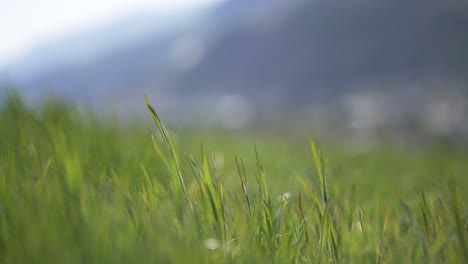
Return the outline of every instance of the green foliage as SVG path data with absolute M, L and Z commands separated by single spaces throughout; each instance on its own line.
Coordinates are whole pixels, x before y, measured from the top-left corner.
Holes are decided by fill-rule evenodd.
M 170 133 L 147 98 L 146 102 L 156 127 L 155 131 L 147 133 L 152 124 L 140 123 L 129 126 L 109 119 L 105 120 L 90 114 L 79 113 L 73 105 L 59 100 L 49 100 L 37 109 L 28 108 L 17 94 L 10 94 L 2 105 L 0 115 L 0 263 L 375 263 L 467 263 L 468 223 L 466 204 L 468 187 L 465 175 L 468 168 L 467 155 L 463 152 L 427 148 L 423 151 L 414 149 L 378 148 L 371 152 L 359 154 L 325 143 L 326 156 L 315 139 L 309 136 L 309 147 L 304 144 L 307 139 L 257 137 L 253 149 L 249 136 L 232 136 L 204 133 L 204 144 L 200 153 L 200 134 Z M 224 164 L 219 161 L 220 152 L 224 158 Z

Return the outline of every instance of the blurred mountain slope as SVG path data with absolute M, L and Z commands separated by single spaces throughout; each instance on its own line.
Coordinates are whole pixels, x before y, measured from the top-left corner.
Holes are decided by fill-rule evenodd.
M 241 94 L 260 101 L 265 96 L 276 98 L 287 104 L 300 104 L 335 97 L 355 88 L 352 83 L 407 81 L 432 78 L 451 79 L 463 79 L 468 71 L 468 6 L 464 1 L 408 0 L 306 1 L 263 1 L 230 0 L 208 10 L 202 10 L 166 21 L 164 25 L 159 20 L 148 15 L 134 20 L 123 21 L 97 32 L 73 37 L 62 43 L 40 48 L 17 64 L 15 70 L 3 74 L 27 93 L 39 96 L 47 90 L 80 100 L 98 101 L 110 94 L 124 98 L 150 90 L 176 94 L 181 97 L 205 94 Z M 47 69 L 29 74 L 32 68 Z M 95 57 L 88 54 L 99 53 Z
M 204 92 L 208 88 L 212 88 L 214 93 L 223 90 L 230 92 L 260 93 L 264 90 L 277 89 L 283 98 L 289 98 L 293 101 L 342 93 L 351 82 L 402 80 L 409 80 L 429 78 L 463 78 L 468 70 L 468 32 L 465 27 L 468 23 L 468 5 L 460 1 L 408 1 L 402 0 L 380 1 L 304 1 L 276 23 L 262 27 L 246 24 L 222 36 L 199 66 L 185 75 L 179 86 L 189 91 Z M 321 89 L 321 87 L 335 87 L 335 89 Z

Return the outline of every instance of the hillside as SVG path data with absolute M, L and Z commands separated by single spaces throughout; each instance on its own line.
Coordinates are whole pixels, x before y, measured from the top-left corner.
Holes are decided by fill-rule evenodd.
M 131 33 L 121 35 L 126 45 L 108 46 L 102 54 L 84 63 L 61 64 L 54 69 L 27 79 L 20 76 L 9 81 L 20 85 L 27 93 L 39 95 L 50 89 L 59 94 L 80 100 L 100 102 L 110 94 L 117 98 L 141 97 L 142 92 L 156 92 L 160 94 L 172 94 L 180 99 L 191 98 L 195 95 L 242 94 L 261 104 L 263 98 L 275 98 L 280 103 L 287 105 L 306 104 L 336 97 L 353 90 L 368 89 L 369 83 L 373 85 L 372 89 L 388 87 L 387 83 L 401 83 L 436 79 L 444 81 L 466 79 L 464 74 L 468 69 L 468 33 L 464 25 L 468 24 L 468 9 L 466 3 L 455 1 L 417 1 L 391 0 L 381 1 L 362 0 L 350 2 L 334 1 L 324 1 L 285 3 L 258 0 L 254 6 L 248 1 L 227 1 L 216 7 L 168 22 L 178 24 L 170 30 L 160 30 L 155 33 L 148 29 L 157 25 L 157 19 L 129 19 L 125 27 L 129 29 L 144 25 L 146 34 L 130 41 Z M 106 36 L 105 32 L 97 32 L 79 39 L 83 46 L 96 42 L 95 36 Z M 55 56 L 43 59 L 40 65 L 56 62 Z M 66 50 L 68 45 L 66 41 L 62 46 L 54 48 L 57 52 Z M 28 65 L 27 57 L 22 63 Z

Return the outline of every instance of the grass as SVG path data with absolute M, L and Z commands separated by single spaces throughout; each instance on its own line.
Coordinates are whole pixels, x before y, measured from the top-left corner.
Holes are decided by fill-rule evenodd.
M 35 109 L 27 108 L 18 96 L 11 95 L 2 105 L 0 127 L 0 263 L 468 263 L 468 219 L 466 207 L 468 186 L 466 177 L 468 158 L 465 152 L 438 147 L 419 149 L 381 147 L 369 152 L 357 154 L 347 149 L 325 142 L 320 146 L 315 138 L 256 137 L 254 145 L 250 136 L 186 133 L 173 133 L 168 130 L 147 98 L 146 102 L 155 126 L 140 121 L 130 126 L 110 119 L 104 120 L 90 113 L 83 114 L 67 103 L 52 100 Z

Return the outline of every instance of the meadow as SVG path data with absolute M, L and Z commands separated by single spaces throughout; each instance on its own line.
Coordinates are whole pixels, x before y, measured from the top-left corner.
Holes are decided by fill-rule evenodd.
M 91 111 L 83 112 L 65 101 L 49 100 L 37 107 L 27 106 L 17 94 L 9 94 L 0 107 L 0 263 L 413 263 L 468 263 L 468 179 L 468 155 L 463 149 L 439 145 L 419 147 L 382 144 L 364 152 L 358 152 L 314 136 L 312 127 L 302 138 L 280 133 L 274 135 L 223 133 L 192 131 L 174 131 L 165 125 L 147 98 L 148 119 L 123 122 L 113 118 L 103 118 Z

